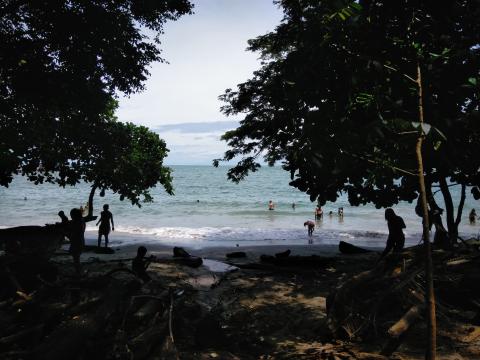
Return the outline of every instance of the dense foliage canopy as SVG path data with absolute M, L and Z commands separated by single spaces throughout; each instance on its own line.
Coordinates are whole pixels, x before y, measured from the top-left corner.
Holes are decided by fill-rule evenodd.
M 15 174 L 21 174 L 38 183 L 44 181 L 57 182 L 61 185 L 74 184 L 80 179 L 94 180 L 95 176 L 86 174 L 83 170 L 101 154 L 114 153 L 118 156 L 126 156 L 126 147 L 153 146 L 141 155 L 156 153 L 152 172 L 158 171 L 165 153 L 165 144 L 143 128 L 115 123 L 112 119 L 116 94 L 129 94 L 143 89 L 143 82 L 148 77 L 148 65 L 154 61 L 161 61 L 158 36 L 167 20 L 175 20 L 191 11 L 192 5 L 188 0 L 110 0 L 72 0 L 66 1 L 2 0 L 0 9 L 0 184 L 7 187 Z M 125 195 L 135 202 L 139 189 L 124 190 Z M 110 178 L 99 181 L 104 185 L 120 189 L 122 185 L 113 185 Z M 158 173 L 158 180 L 165 181 L 170 192 L 169 177 Z M 129 160 L 140 163 L 141 159 L 132 159 L 140 154 L 133 152 Z M 109 159 L 103 160 L 115 164 L 117 157 Z M 137 186 L 143 186 L 141 178 Z M 130 177 L 137 173 L 128 172 Z M 133 143 L 127 144 L 129 138 Z
M 239 85 L 236 91 L 228 89 L 221 98 L 227 103 L 222 109 L 227 115 L 244 113 L 245 117 L 238 128 L 223 135 L 230 147 L 223 159 L 229 161 L 241 155 L 241 159 L 228 175 L 236 182 L 260 166 L 258 161 L 262 156 L 270 165 L 280 160 L 292 176 L 292 185 L 307 193 L 322 204 L 337 199 L 341 192 L 347 192 L 350 203 L 356 205 L 372 202 L 379 207 L 391 206 L 401 200 L 413 201 L 418 196 L 418 182 L 416 176 L 415 142 L 418 136 L 418 88 L 415 82 L 418 64 L 423 74 L 425 124 L 421 130 L 427 135 L 424 151 L 425 173 L 429 193 L 433 184 L 440 183 L 446 203 L 449 195 L 449 181 L 472 187 L 476 197 L 480 183 L 480 117 L 479 113 L 480 89 L 480 2 L 463 0 L 440 3 L 433 1 L 407 0 L 397 1 L 373 0 L 347 1 L 282 0 L 277 2 L 284 10 L 284 19 L 275 31 L 250 41 L 250 50 L 260 52 L 263 64 L 250 80 Z

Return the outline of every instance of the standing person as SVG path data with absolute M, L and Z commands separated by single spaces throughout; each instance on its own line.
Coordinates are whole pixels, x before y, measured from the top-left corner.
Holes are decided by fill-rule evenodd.
M 477 215 L 475 209 L 472 209 L 470 213 L 469 214 L 469 218 L 470 224 L 474 225 L 477 217 Z
M 109 206 L 110 205 L 106 204 L 103 207 L 104 211 L 101 212 L 101 216 L 99 220 L 96 225 L 100 224 L 98 235 L 98 247 L 102 246 L 101 245 L 101 240 L 102 234 L 105 238 L 105 247 L 108 247 L 108 237 L 110 230 L 110 222 L 112 227 L 112 231 L 114 231 L 114 225 L 113 216 L 111 212 L 109 210 Z
M 315 210 L 315 219 L 318 220 L 322 219 L 323 217 L 323 211 L 321 207 L 321 206 L 318 205 Z
M 84 235 L 85 229 L 85 223 L 83 219 L 82 214 L 80 210 L 75 208 L 70 211 L 71 220 L 68 224 L 68 237 L 70 241 L 70 246 L 69 251 L 73 258 L 76 275 L 80 276 L 81 271 L 80 266 L 80 256 L 83 250 L 85 243 Z
M 381 255 L 380 259 L 386 256 L 393 248 L 393 252 L 401 252 L 403 249 L 405 241 L 405 236 L 403 230 L 406 226 L 402 218 L 394 213 L 394 210 L 388 207 L 385 211 L 385 218 L 387 222 L 388 226 L 389 234 L 387 240 L 386 248 Z
M 275 205 L 272 200 L 269 200 L 268 207 L 269 210 L 274 210 L 275 206 Z
M 343 218 L 344 214 L 344 210 L 343 207 L 340 207 L 338 210 L 338 216 L 342 218 Z
M 292 204 L 293 205 L 291 205 L 293 210 L 295 211 L 296 205 L 294 201 Z

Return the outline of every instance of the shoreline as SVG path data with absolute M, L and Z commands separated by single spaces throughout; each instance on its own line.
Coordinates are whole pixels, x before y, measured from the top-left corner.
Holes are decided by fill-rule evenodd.
M 171 258 L 173 255 L 173 247 L 176 246 L 183 248 L 192 255 L 208 259 L 223 261 L 227 260 L 226 255 L 227 253 L 240 251 L 245 252 L 249 261 L 258 261 L 260 256 L 264 254 L 270 255 L 290 249 L 292 256 L 299 255 L 304 256 L 315 255 L 327 257 L 333 257 L 343 255 L 338 248 L 338 244 L 324 244 L 320 243 L 308 244 L 252 244 L 235 246 L 230 244 L 220 245 L 216 243 L 213 245 L 200 247 L 181 243 L 175 244 L 175 240 L 172 239 L 171 243 L 164 243 L 156 239 L 152 236 L 144 235 L 134 235 L 127 233 L 113 232 L 113 241 L 108 244 L 115 252 L 114 254 L 99 254 L 89 251 L 83 253 L 81 258 L 89 258 L 93 254 L 102 258 L 109 259 L 135 257 L 138 246 L 145 246 L 148 252 L 147 255 L 154 255 L 158 258 Z M 94 246 L 97 245 L 96 233 L 88 230 L 85 234 L 86 245 Z M 376 252 L 381 252 L 383 249 L 379 247 L 375 247 L 361 246 L 367 249 Z M 134 236 L 136 244 L 128 243 L 116 243 L 119 241 L 127 239 L 131 241 Z M 102 239 L 102 247 L 105 245 Z

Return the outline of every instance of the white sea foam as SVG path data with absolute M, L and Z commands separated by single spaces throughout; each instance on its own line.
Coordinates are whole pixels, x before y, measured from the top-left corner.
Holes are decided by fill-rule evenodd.
M 156 202 L 143 204 L 141 208 L 134 207 L 127 201 L 120 201 L 117 194 L 109 192 L 102 198 L 95 197 L 93 214 L 98 216 L 103 204 L 108 203 L 115 219 L 115 231 L 110 235 L 111 243 L 115 245 L 145 241 L 200 247 L 216 245 L 255 244 L 261 245 L 274 244 L 308 244 L 307 230 L 302 225 L 307 220 L 313 220 L 315 204 L 310 201 L 308 196 L 289 186 L 289 174 L 278 167 L 268 167 L 252 174 L 244 181 L 237 185 L 227 181 L 226 176 L 227 168 L 214 168 L 207 166 L 174 166 L 173 181 L 175 196 L 168 196 L 160 186 L 151 190 Z M 22 177 L 16 177 L 8 189 L 0 187 L 0 202 L 6 206 L 0 207 L 0 228 L 24 225 L 42 225 L 59 221 L 58 211 L 63 210 L 68 215 L 71 208 L 84 205 L 90 192 L 88 183 L 62 189 L 51 184 L 35 186 Z M 340 239 L 361 246 L 384 247 L 388 232 L 383 209 L 377 209 L 371 205 L 356 207 L 349 206 L 347 197 L 344 193 L 333 203 L 328 203 L 323 208 L 325 215 L 323 220 L 317 221 L 313 241 L 320 244 L 337 244 Z M 406 244 L 418 244 L 421 239 L 421 220 L 415 213 L 413 204 L 402 202 L 394 207 L 396 213 L 403 218 L 406 224 Z M 459 232 L 478 236 L 480 224 L 470 225 L 468 221 L 468 211 L 479 204 L 468 195 Z M 87 224 L 89 240 L 95 242 L 98 229 L 93 221 Z M 459 201 L 459 190 L 452 187 L 452 196 L 455 203 Z M 276 205 L 275 211 L 268 211 L 267 204 L 271 198 Z M 345 216 L 341 218 L 337 216 L 337 207 L 343 207 Z M 442 207 L 441 198 L 436 199 Z M 291 203 L 297 204 L 294 211 Z M 332 210 L 332 216 L 327 215 Z
M 259 245 L 299 245 L 308 243 L 309 238 L 305 229 L 296 229 L 286 228 L 282 229 L 260 228 L 203 227 L 199 228 L 179 227 L 164 227 L 150 228 L 128 227 L 118 227 L 116 233 L 111 234 L 112 245 L 128 245 L 141 242 L 185 246 L 200 248 L 214 246 Z M 314 243 L 318 244 L 337 245 L 340 240 L 348 241 L 359 246 L 376 247 L 383 247 L 388 234 L 368 231 L 354 231 L 350 232 L 318 229 L 312 237 Z M 413 236 L 407 236 L 406 244 L 417 244 L 420 234 Z M 116 240 L 115 234 L 119 235 Z

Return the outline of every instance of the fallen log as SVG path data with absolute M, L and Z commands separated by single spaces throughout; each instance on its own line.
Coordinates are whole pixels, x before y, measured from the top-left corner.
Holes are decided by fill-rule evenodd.
M 360 254 L 373 252 L 370 250 L 368 250 L 343 241 L 339 241 L 339 251 L 343 254 Z
M 275 254 L 275 257 L 278 258 L 285 258 L 290 256 L 291 252 L 290 248 L 285 251 L 281 252 Z
M 404 316 L 388 329 L 388 333 L 392 338 L 397 338 L 407 331 L 414 323 L 417 320 L 421 317 L 424 309 L 424 304 L 418 304 L 411 307 L 404 315 Z
M 121 305 L 134 289 L 128 284 L 114 279 L 110 279 L 107 287 L 105 288 L 101 302 L 94 313 L 87 313 L 77 314 L 65 321 L 46 337 L 42 344 L 33 351 L 35 355 L 35 359 L 61 360 L 71 358 L 73 353 L 79 358 L 85 349 L 85 344 L 101 335 L 104 330 L 106 324 L 116 327 L 120 321 L 121 317 L 117 315 L 114 320 L 114 315 L 119 312 Z M 101 358 L 102 354 L 97 354 Z
M 391 356 L 398 348 L 403 342 L 407 333 L 412 327 L 417 320 L 421 317 L 425 307 L 423 303 L 412 306 L 394 325 L 392 325 L 387 331 L 389 338 L 386 342 L 382 349 L 381 354 L 387 356 Z
M 181 247 L 174 247 L 173 250 L 173 256 L 176 257 L 188 258 L 192 256 L 185 250 Z
M 175 247 L 174 246 L 173 251 L 174 262 L 178 264 L 185 265 L 193 268 L 197 268 L 203 264 L 203 262 L 202 258 L 190 255 L 187 251 L 180 247 Z
M 33 259 L 37 262 L 43 260 L 48 260 L 60 246 L 64 238 L 64 230 L 63 225 L 57 225 L 33 226 L 24 226 L 2 229 L 0 229 L 0 245 L 4 244 L 5 254 L 14 256 L 29 257 Z
M 175 263 L 187 266 L 194 268 L 197 268 L 203 264 L 203 262 L 202 258 L 198 257 L 192 257 L 194 256 L 187 258 L 174 258 L 174 261 Z
M 230 252 L 232 253 L 227 253 L 226 256 L 228 258 L 246 258 L 247 256 L 245 252 Z

